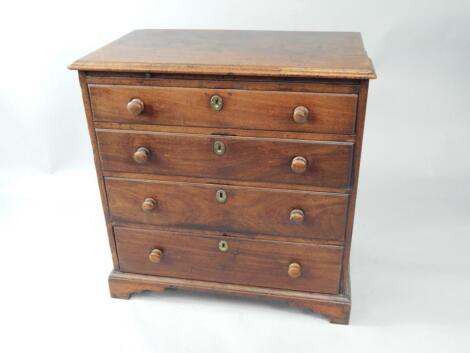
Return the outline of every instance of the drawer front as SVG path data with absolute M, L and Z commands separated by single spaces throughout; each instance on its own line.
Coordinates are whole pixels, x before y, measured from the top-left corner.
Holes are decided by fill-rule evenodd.
M 326 293 L 338 293 L 342 247 L 312 245 L 243 239 L 228 237 L 207 237 L 160 231 L 114 227 L 120 270 L 124 272 L 192 279 L 275 288 Z
M 97 130 L 97 135 L 103 170 L 108 171 L 146 173 L 165 175 L 186 176 L 261 182 L 285 183 L 337 188 L 348 188 L 350 184 L 351 169 L 353 153 L 353 144 L 298 140 L 281 140 L 261 138 L 234 137 L 186 134 L 142 133 L 112 130 Z M 147 150 L 145 159 L 136 156 L 136 152 L 140 153 L 143 147 Z
M 141 223 L 164 226 L 204 229 L 225 232 L 277 235 L 281 236 L 323 239 L 343 241 L 345 230 L 348 196 L 339 194 L 330 194 L 300 191 L 292 191 L 220 185 L 128 180 L 113 178 L 106 178 L 106 186 L 111 217 L 114 222 Z
M 210 89 L 188 88 L 96 85 L 89 85 L 94 121 L 167 125 L 250 129 L 307 132 L 350 134 L 354 133 L 356 115 L 357 95 L 353 94 L 308 93 L 302 92 L 256 91 L 229 89 Z M 128 109 L 128 103 L 135 99 L 139 101 L 130 104 Z

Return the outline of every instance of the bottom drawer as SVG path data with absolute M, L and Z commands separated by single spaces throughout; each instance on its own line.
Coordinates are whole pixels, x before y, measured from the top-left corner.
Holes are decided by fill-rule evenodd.
M 114 227 L 120 270 L 123 272 L 212 281 L 226 283 L 251 285 L 264 287 L 326 293 L 338 293 L 341 268 L 342 247 L 321 245 L 289 243 L 274 241 L 243 239 L 225 236 L 204 236 L 155 230 Z

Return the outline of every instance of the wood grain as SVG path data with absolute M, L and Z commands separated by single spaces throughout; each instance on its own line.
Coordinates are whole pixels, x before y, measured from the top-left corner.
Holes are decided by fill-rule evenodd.
M 169 288 L 198 290 L 287 301 L 291 305 L 309 309 L 327 316 L 331 322 L 349 323 L 350 304 L 349 263 L 369 79 L 376 77 L 359 33 L 177 30 L 144 30 L 134 32 L 72 64 L 69 68 L 78 69 L 114 266 L 109 282 L 112 297 L 128 298 L 131 293 L 147 290 L 160 291 Z M 220 96 L 219 111 L 209 104 L 214 95 Z
M 342 247 L 326 246 L 304 245 L 266 241 L 258 241 L 228 237 L 206 237 L 160 231 L 154 231 L 116 227 L 115 231 L 121 271 L 135 273 L 240 284 L 324 293 L 338 293 L 342 251 Z M 297 278 L 292 278 L 288 275 L 289 263 L 296 262 L 302 265 L 302 275 Z M 155 264 L 149 260 L 149 254 L 156 248 L 160 249 L 164 254 L 159 263 Z M 219 251 L 219 243 L 222 239 L 228 243 L 228 250 L 224 252 Z
M 254 91 L 276 91 L 299 92 L 326 93 L 349 94 L 357 94 L 359 91 L 360 80 L 318 79 L 295 77 L 287 78 L 273 77 L 229 76 L 225 75 L 213 76 L 201 75 L 148 73 L 112 72 L 90 72 L 86 72 L 87 82 L 91 85 L 119 85 L 128 86 L 161 87 L 201 88 L 216 89 L 240 89 Z
M 221 178 L 209 178 L 185 176 L 171 176 L 143 173 L 123 172 L 103 171 L 104 176 L 120 178 L 153 180 L 162 181 L 174 181 L 178 182 L 201 183 L 220 185 L 227 185 L 240 186 L 257 187 L 270 189 L 274 188 L 275 189 L 308 191 L 332 193 L 350 194 L 350 188 L 335 188 L 301 184 L 291 184 L 267 182 L 233 180 Z
M 113 228 L 111 224 L 106 191 L 104 183 L 103 172 L 101 168 L 100 157 L 96 137 L 96 133 L 92 121 L 92 114 L 88 88 L 86 77 L 85 73 L 79 72 L 79 79 L 87 124 L 93 152 L 93 156 L 97 179 L 100 192 L 101 202 L 105 219 L 109 245 L 110 247 L 114 269 L 118 269 L 119 267 Z
M 368 92 L 369 82 L 365 80 L 361 82 L 361 87 L 359 97 L 357 127 L 358 135 L 356 141 L 356 145 L 354 153 L 352 191 L 349 201 L 347 226 L 345 240 L 345 248 L 346 250 L 343 255 L 343 259 L 344 263 L 342 271 L 343 280 L 342 283 L 347 286 L 349 286 L 349 280 L 350 276 L 349 272 L 351 247 L 355 212 L 356 201 L 358 189 L 359 175 L 363 139 L 365 124 L 365 120 Z M 349 288 L 343 289 L 349 291 Z
M 210 127 L 309 132 L 348 134 L 354 133 L 357 96 L 353 94 L 337 94 L 235 90 L 231 89 L 207 89 L 172 87 L 147 87 L 99 85 L 90 85 L 91 102 L 95 121 L 146 124 Z M 309 119 L 305 118 L 305 123 L 298 123 L 295 119 L 295 112 L 299 113 L 299 106 L 308 109 Z M 223 108 L 219 111 L 214 111 L 210 105 L 211 96 L 220 96 L 223 101 Z M 141 101 L 145 108 L 137 114 L 128 111 L 129 102 Z
M 344 239 L 345 223 L 347 211 L 348 195 L 266 189 L 220 185 L 149 181 L 106 178 L 106 185 L 112 221 L 148 224 L 173 227 L 204 229 L 224 232 L 255 233 L 314 239 L 335 240 L 340 242 Z M 148 198 L 158 200 L 158 206 L 148 212 L 142 211 L 142 202 Z M 301 209 L 304 214 L 302 222 L 292 222 L 291 211 Z M 217 190 L 223 190 L 228 197 L 222 205 L 216 199 Z
M 73 63 L 68 68 L 85 71 L 142 72 L 225 75 L 277 76 L 282 77 L 321 77 L 351 79 L 370 79 L 375 78 L 374 68 L 364 49 L 360 33 L 334 32 L 300 32 L 220 30 L 139 30 L 134 31 L 102 48 Z
M 344 188 L 349 188 L 353 148 L 353 144 L 302 140 L 284 140 L 188 134 L 154 133 L 116 130 L 112 131 L 98 129 L 97 134 L 103 170 L 108 171 L 148 173 L 163 175 L 190 176 L 248 181 L 260 181 Z M 308 168 L 303 174 L 293 173 L 290 166 L 293 157 L 302 156 L 308 160 Z M 140 146 L 150 150 L 151 154 L 147 163 L 136 163 L 133 158 L 135 152 Z M 221 156 L 215 154 L 213 148 L 215 141 L 222 141 L 225 146 L 225 154 Z
M 333 323 L 342 324 L 348 324 L 351 305 L 350 293 L 328 294 L 314 293 L 258 287 L 185 279 L 125 273 L 114 271 L 109 275 L 109 284 L 111 296 L 115 298 L 128 299 L 131 294 L 147 291 L 160 292 L 168 288 L 176 288 L 185 290 L 222 293 L 227 295 L 240 296 L 272 300 L 286 301 L 291 307 L 305 308 L 309 309 L 326 317 Z
M 151 125 L 121 123 L 99 122 L 94 122 L 94 128 L 104 130 L 104 129 L 113 130 L 127 130 L 143 132 L 144 131 L 164 133 L 181 133 L 207 135 L 239 136 L 242 137 L 259 137 L 263 138 L 311 140 L 338 142 L 345 142 L 354 143 L 356 135 L 327 134 L 280 131 L 254 130 L 238 129 L 216 128 L 193 127 L 179 126 L 173 126 Z

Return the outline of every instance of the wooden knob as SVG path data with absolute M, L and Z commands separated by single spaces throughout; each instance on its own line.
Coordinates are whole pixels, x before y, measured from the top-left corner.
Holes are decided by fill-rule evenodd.
M 301 276 L 302 272 L 301 265 L 298 263 L 290 263 L 288 269 L 288 275 L 292 278 L 297 278 Z
M 138 98 L 134 98 L 128 102 L 127 107 L 128 112 L 133 115 L 136 116 L 142 113 L 144 109 L 144 104 L 142 100 Z
M 291 170 L 295 173 L 300 174 L 305 172 L 307 168 L 307 162 L 306 158 L 301 156 L 294 157 L 291 163 Z
M 163 255 L 163 251 L 159 249 L 154 249 L 150 252 L 149 256 L 149 260 L 154 263 L 158 263 L 160 262 Z
M 151 198 L 146 198 L 143 202 L 141 207 L 144 212 L 149 212 L 153 210 L 157 207 L 157 202 L 155 199 Z
M 293 120 L 297 123 L 304 123 L 308 120 L 309 114 L 309 109 L 304 106 L 299 106 L 295 108 L 293 114 Z
M 293 209 L 290 213 L 290 219 L 291 223 L 296 224 L 300 224 L 304 222 L 305 215 L 304 214 L 303 210 L 299 209 Z
M 150 156 L 150 150 L 145 147 L 139 147 L 134 153 L 133 157 L 135 162 L 140 163 L 145 163 L 149 160 Z

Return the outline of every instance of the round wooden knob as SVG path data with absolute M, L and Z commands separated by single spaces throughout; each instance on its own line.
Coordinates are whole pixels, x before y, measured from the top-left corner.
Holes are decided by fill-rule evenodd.
M 150 150 L 145 147 L 139 147 L 134 153 L 133 157 L 135 162 L 140 163 L 145 163 L 149 160 L 150 156 Z
M 136 116 L 142 113 L 144 109 L 144 104 L 142 100 L 138 98 L 134 98 L 128 102 L 127 107 L 128 112 L 133 115 Z
M 292 278 L 297 278 L 301 276 L 302 272 L 301 265 L 298 263 L 290 263 L 288 269 L 288 275 Z
M 153 210 L 157 207 L 157 202 L 155 199 L 151 198 L 146 198 L 143 202 L 141 207 L 144 212 L 149 212 Z
M 163 255 L 163 251 L 159 249 L 154 249 L 150 252 L 149 256 L 149 260 L 154 263 L 158 263 L 160 262 Z
M 304 106 L 299 106 L 295 108 L 293 114 L 293 120 L 297 123 L 304 123 L 308 120 L 309 114 L 309 109 Z
M 293 209 L 290 213 L 290 219 L 291 223 L 296 224 L 300 224 L 304 222 L 305 215 L 304 214 L 303 210 L 299 209 Z
M 301 156 L 294 157 L 291 163 L 291 170 L 295 173 L 300 174 L 305 172 L 307 168 L 307 160 L 306 158 Z

